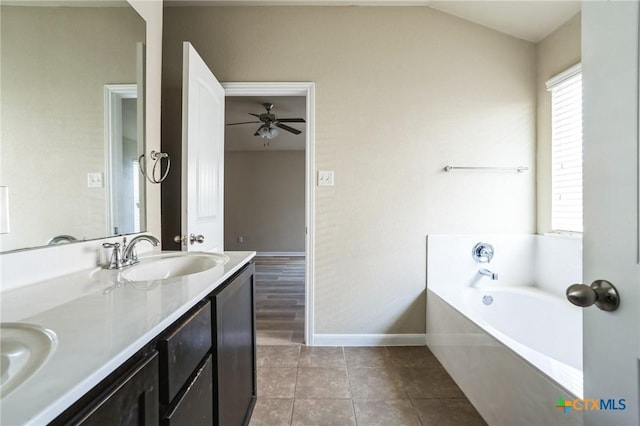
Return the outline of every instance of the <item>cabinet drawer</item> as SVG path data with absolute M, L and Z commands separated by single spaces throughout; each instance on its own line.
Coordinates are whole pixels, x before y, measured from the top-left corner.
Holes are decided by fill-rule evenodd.
M 211 307 L 209 301 L 189 313 L 184 317 L 171 329 L 159 339 L 157 345 L 160 361 L 160 402 L 165 405 L 169 404 L 178 393 L 211 348 Z
M 212 356 L 210 354 L 197 372 L 188 387 L 178 396 L 177 400 L 162 418 L 160 426 L 180 426 L 213 425 L 213 408 L 212 404 L 213 398 Z

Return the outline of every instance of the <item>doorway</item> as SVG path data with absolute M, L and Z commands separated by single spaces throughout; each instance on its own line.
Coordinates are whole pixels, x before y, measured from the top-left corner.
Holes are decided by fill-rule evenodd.
M 313 345 L 313 207 L 315 175 L 313 163 L 314 143 L 314 83 L 224 83 L 227 103 L 225 123 L 243 123 L 225 127 L 225 250 L 256 250 L 256 308 L 258 344 Z M 275 126 L 264 123 L 266 113 L 284 120 Z
M 104 85 L 105 113 L 105 149 L 106 155 L 105 176 L 107 193 L 106 204 L 106 235 L 114 235 L 136 233 L 145 228 L 143 205 L 145 182 L 140 179 L 139 155 L 143 150 L 144 143 L 141 130 L 138 126 L 138 112 L 139 108 L 138 89 L 136 84 Z M 93 173 L 90 177 L 89 187 L 99 187 L 103 184 L 101 175 Z

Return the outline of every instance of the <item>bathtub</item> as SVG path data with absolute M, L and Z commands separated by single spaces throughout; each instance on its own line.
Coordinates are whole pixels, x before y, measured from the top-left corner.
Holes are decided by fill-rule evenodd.
M 482 288 L 467 289 L 462 296 L 462 313 L 502 343 L 510 348 L 577 397 L 582 398 L 582 309 L 570 304 L 565 300 L 534 287 L 507 287 L 487 286 Z
M 564 299 L 564 289 L 570 284 L 581 281 L 581 241 L 577 239 L 526 235 L 429 235 L 427 241 L 427 344 L 436 356 L 490 425 L 538 424 L 582 424 L 581 415 L 560 415 L 553 407 L 560 396 L 566 399 L 582 398 L 583 390 L 582 357 L 582 310 Z M 471 255 L 472 249 L 479 240 L 494 245 L 495 254 L 490 263 L 478 264 Z M 487 268 L 498 275 L 497 281 L 480 274 L 480 268 Z

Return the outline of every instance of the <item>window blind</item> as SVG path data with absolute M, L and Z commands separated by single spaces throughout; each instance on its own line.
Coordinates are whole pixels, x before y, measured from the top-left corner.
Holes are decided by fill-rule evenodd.
M 578 65 L 553 78 L 547 82 L 547 89 L 551 91 L 552 105 L 552 206 L 551 218 L 553 230 L 563 232 L 583 232 L 583 212 L 582 145 L 582 82 L 580 66 Z

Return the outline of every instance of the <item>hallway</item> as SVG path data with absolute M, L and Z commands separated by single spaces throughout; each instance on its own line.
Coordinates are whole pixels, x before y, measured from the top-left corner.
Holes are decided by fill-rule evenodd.
M 256 313 L 257 345 L 304 345 L 305 273 L 305 257 L 261 257 L 254 257 L 256 269 Z

